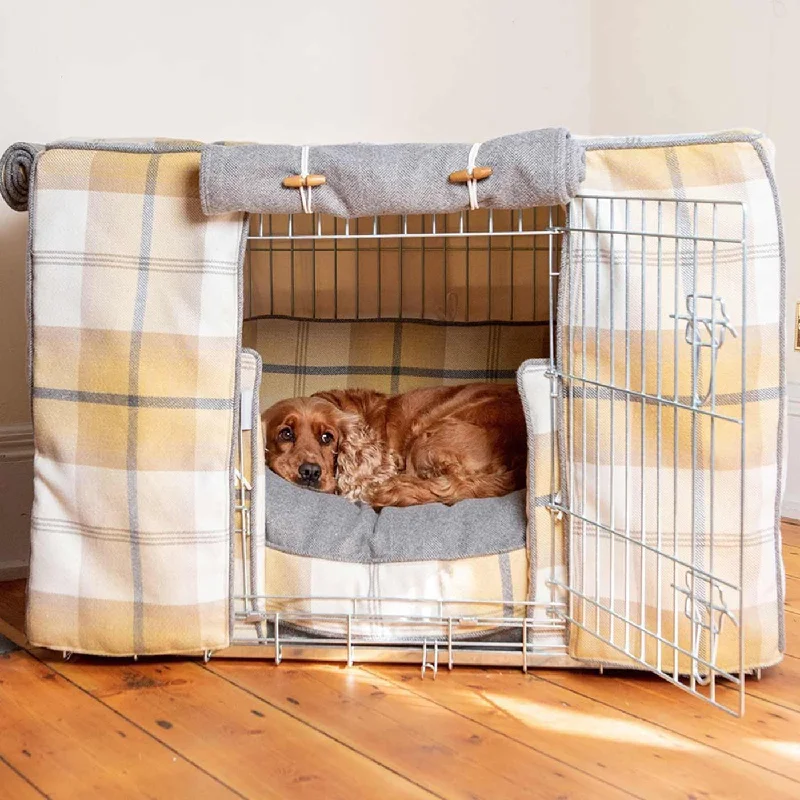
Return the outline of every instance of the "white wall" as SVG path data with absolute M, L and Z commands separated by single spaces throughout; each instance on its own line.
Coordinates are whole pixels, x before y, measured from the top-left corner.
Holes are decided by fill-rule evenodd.
M 800 104 L 797 100 L 800 77 L 800 0 L 672 0 L 668 3 L 640 0 L 606 0 L 593 4 L 592 33 L 591 123 L 594 133 L 653 133 L 712 130 L 742 127 L 761 129 L 773 139 L 777 148 L 776 171 L 784 217 L 787 253 L 787 297 L 788 313 L 787 376 L 789 383 L 789 465 L 784 506 L 784 514 L 800 520 L 800 352 L 795 351 L 791 340 L 796 301 L 800 300 L 800 271 L 796 268 L 800 234 L 796 221 L 800 216 Z
M 556 123 L 581 132 L 590 129 L 590 0 L 531 2 L 519 0 L 407 0 L 393 4 L 371 0 L 267 0 L 143 0 L 125 7 L 107 0 L 66 3 L 56 0 L 38 0 L 30 16 L 21 18 L 18 4 L 0 2 L 0 149 L 14 140 L 45 142 L 68 136 L 127 137 L 152 136 L 301 142 L 442 140 L 469 141 Z M 0 204 L 0 576 L 26 558 L 31 466 L 19 449 L 20 439 L 30 435 L 25 363 L 24 262 L 26 219 Z
M 791 264 L 799 238 L 792 224 L 800 212 L 800 149 L 794 145 L 800 119 L 795 89 L 800 76 L 800 0 L 491 0 L 407 0 L 393 4 L 364 0 L 304 0 L 300 2 L 253 0 L 143 0 L 130 7 L 108 2 L 39 0 L 30 29 L 20 29 L 18 9 L 8 1 L 0 6 L 0 147 L 15 140 L 46 141 L 66 136 L 164 136 L 304 142 L 359 140 L 474 140 L 533 127 L 560 124 L 582 133 L 637 133 L 693 131 L 745 126 L 765 130 L 778 145 L 778 175 L 787 223 L 790 309 L 800 297 L 800 276 Z M 30 487 L 29 411 L 25 371 L 24 259 L 26 220 L 0 204 L 0 572 L 25 560 Z M 788 367 L 794 401 L 790 428 L 798 457 L 791 462 L 786 511 L 800 518 L 800 354 L 789 350 Z

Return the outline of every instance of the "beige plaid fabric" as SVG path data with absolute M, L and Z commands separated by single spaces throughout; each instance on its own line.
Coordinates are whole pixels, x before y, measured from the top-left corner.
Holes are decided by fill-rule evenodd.
M 449 561 L 428 561 L 369 564 L 340 562 L 289 554 L 266 547 L 265 552 L 266 595 L 303 598 L 296 600 L 267 600 L 267 611 L 280 611 L 285 624 L 308 632 L 341 637 L 347 633 L 347 616 L 355 608 L 350 598 L 360 598 L 355 607 L 361 616 L 352 623 L 352 636 L 376 641 L 426 636 L 447 636 L 447 625 L 415 624 L 410 618 L 448 617 L 467 618 L 453 629 L 454 638 L 486 633 L 492 630 L 491 618 L 523 616 L 523 606 L 517 605 L 526 599 L 528 564 L 525 550 Z M 304 619 L 293 614 L 332 614 L 340 617 Z M 470 617 L 482 619 L 482 624 L 469 624 Z
M 232 604 L 232 635 L 240 635 L 242 629 L 253 638 L 263 632 L 262 626 L 252 625 L 241 626 L 235 634 L 236 620 L 242 620 L 248 613 L 263 610 L 263 602 L 257 597 L 264 593 L 263 554 L 265 543 L 265 455 L 258 401 L 258 393 L 261 377 L 261 358 L 253 351 L 245 348 L 241 355 L 240 373 L 241 397 L 240 432 L 237 445 L 234 491 L 234 512 L 233 566 L 231 598 Z
M 239 328 L 239 260 L 244 228 L 241 214 L 207 218 L 201 214 L 198 193 L 199 154 L 192 142 L 120 145 L 67 144 L 44 151 L 36 165 L 31 210 L 32 393 L 35 434 L 35 498 L 32 519 L 32 554 L 28 609 L 28 636 L 33 643 L 57 649 L 112 655 L 201 651 L 225 646 L 228 640 L 229 553 L 232 517 L 231 473 Z
M 262 354 L 264 375 L 261 386 L 261 404 L 263 409 L 282 399 L 337 388 L 369 388 L 394 394 L 420 387 L 491 381 L 513 382 L 520 363 L 528 358 L 547 354 L 548 330 L 545 325 L 483 326 L 459 326 L 406 322 L 319 322 L 272 319 L 262 319 L 244 323 L 243 343 Z
M 782 648 L 782 576 L 777 519 L 782 481 L 784 393 L 783 386 L 783 282 L 779 228 L 768 163 L 772 148 L 768 141 L 714 141 L 623 149 L 625 143 L 587 152 L 587 174 L 582 195 L 613 196 L 616 200 L 577 199 L 571 207 L 571 225 L 607 233 L 574 232 L 570 237 L 568 271 L 561 310 L 561 366 L 567 375 L 561 422 L 566 451 L 565 499 L 572 511 L 571 585 L 586 598 L 574 597 L 571 655 L 579 659 L 631 665 L 625 650 L 641 662 L 672 671 L 677 647 L 729 671 L 739 670 L 738 630 L 732 619 L 743 627 L 745 669 L 778 662 Z M 740 201 L 745 206 L 660 202 L 649 199 Z M 643 229 L 663 237 L 613 236 L 606 232 Z M 745 244 L 675 239 L 675 235 L 743 240 Z M 720 344 L 715 361 L 709 346 L 712 326 Z M 690 656 L 678 656 L 678 671 L 689 672 Z M 743 318 L 743 256 L 745 260 L 746 324 Z M 669 404 L 691 404 L 696 400 L 699 414 Z M 740 532 L 743 538 L 743 573 L 740 577 Z M 742 384 L 746 385 L 743 435 Z M 739 527 L 744 476 L 743 526 Z M 713 321 L 693 323 L 694 315 Z
M 560 483 L 560 460 L 554 428 L 555 419 L 551 407 L 551 382 L 548 376 L 549 359 L 533 359 L 521 364 L 518 375 L 518 387 L 525 411 L 528 434 L 528 519 L 527 544 L 529 555 L 529 591 L 528 600 L 532 602 L 528 616 L 534 620 L 533 637 L 540 648 L 550 644 L 563 647 L 565 640 L 565 628 L 554 630 L 555 618 L 551 612 L 555 606 L 565 609 L 567 594 L 557 583 L 564 584 L 567 578 L 563 519 L 548 508 L 551 498 L 558 498 Z

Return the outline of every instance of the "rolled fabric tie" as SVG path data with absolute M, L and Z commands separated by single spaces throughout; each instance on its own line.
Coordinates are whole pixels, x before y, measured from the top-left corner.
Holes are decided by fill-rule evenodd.
M 28 205 L 31 173 L 36 155 L 44 149 L 43 145 L 22 142 L 18 142 L 9 146 L 0 159 L 0 194 L 5 202 L 15 211 L 27 211 Z
M 325 179 L 312 190 L 314 212 L 349 218 L 389 214 L 452 213 L 471 208 L 517 209 L 566 204 L 577 192 L 585 176 L 585 148 L 562 127 L 523 132 L 481 142 L 479 151 L 472 144 L 359 144 L 301 147 L 286 145 L 207 145 L 201 150 L 200 179 L 201 206 L 205 214 L 237 212 L 288 214 L 312 210 L 297 190 L 305 184 L 290 188 L 287 180 L 301 178 L 297 169 L 304 149 L 307 154 L 306 167 L 312 166 L 314 175 Z M 464 182 L 452 176 L 466 171 Z

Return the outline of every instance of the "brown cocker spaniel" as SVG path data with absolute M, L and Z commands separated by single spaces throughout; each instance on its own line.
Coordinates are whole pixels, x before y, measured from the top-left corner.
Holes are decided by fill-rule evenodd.
M 299 485 L 322 492 L 335 493 L 379 507 L 414 505 L 433 502 L 451 504 L 463 499 L 501 496 L 526 485 L 526 422 L 517 389 L 514 385 L 471 384 L 462 386 L 423 388 L 392 397 L 372 390 L 336 390 L 279 402 L 263 413 L 267 465 L 280 476 Z

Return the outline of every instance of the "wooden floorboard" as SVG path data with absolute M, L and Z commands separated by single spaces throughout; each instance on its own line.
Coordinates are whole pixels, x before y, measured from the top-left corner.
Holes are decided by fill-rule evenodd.
M 346 742 L 432 789 L 438 795 L 450 797 L 489 797 L 520 798 L 529 796 L 534 784 L 544 797 L 630 797 L 636 790 L 622 791 L 604 779 L 593 778 L 580 767 L 544 753 L 532 742 L 528 748 L 497 734 L 445 708 L 365 670 L 326 665 L 309 665 L 296 668 L 290 665 L 268 669 L 255 662 L 218 661 L 209 665 L 208 669 L 308 723 Z
M 42 792 L 21 772 L 13 768 L 0 755 L 0 800 L 39 800 L 47 796 Z
M 621 709 L 620 704 L 601 702 L 590 697 L 595 682 L 605 680 L 606 676 L 577 674 L 578 684 L 587 694 L 579 693 L 548 680 L 549 670 L 527 675 L 517 672 L 491 672 L 483 670 L 455 670 L 451 673 L 440 673 L 436 681 L 422 681 L 407 667 L 366 667 L 367 671 L 401 683 L 415 692 L 520 743 L 535 742 L 537 746 L 570 763 L 577 763 L 590 773 L 622 787 L 633 787 L 646 797 L 684 798 L 688 795 L 755 798 L 766 781 L 770 783 L 773 796 L 797 797 L 798 785 L 790 780 L 776 780 L 760 767 L 714 748 L 707 743 Z
M 787 655 L 781 664 L 763 671 L 762 680 L 747 680 L 747 713 L 741 721 L 708 707 L 655 678 L 635 673 L 539 670 L 527 676 L 517 671 L 461 668 L 422 679 L 417 668 L 379 665 L 358 667 L 214 659 L 206 666 L 192 659 L 114 660 L 80 657 L 67 662 L 45 649 L 24 649 L 24 580 L 0 584 L 0 798 L 182 797 L 325 797 L 602 798 L 606 797 L 709 798 L 800 797 L 800 525 L 784 525 Z M 720 687 L 720 699 L 733 700 L 732 689 Z
M 427 792 L 407 778 L 380 765 L 375 760 L 302 722 L 206 670 L 197 661 L 141 661 L 123 666 L 110 666 L 106 660 L 82 657 L 66 663 L 51 655 L 51 666 L 73 683 L 192 762 L 199 763 L 228 786 L 249 797 L 347 798 L 373 796 L 381 786 L 394 797 L 426 797 Z M 273 665 L 255 664 L 265 676 L 281 674 Z
M 60 676 L 26 652 L 20 650 L 0 657 L 0 756 L 6 764 L 24 776 L 45 795 L 62 798 L 111 797 L 167 797 L 190 796 L 233 799 L 235 793 L 199 766 L 181 757 L 135 725 Z

